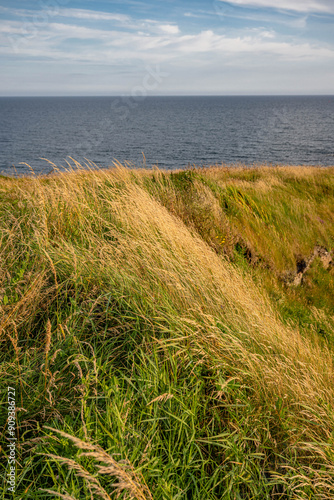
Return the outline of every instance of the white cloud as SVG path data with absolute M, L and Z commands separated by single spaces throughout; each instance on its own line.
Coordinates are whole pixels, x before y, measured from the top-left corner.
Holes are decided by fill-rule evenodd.
M 41 74 L 48 82 L 45 86 L 53 84 L 51 76 L 61 71 L 64 76 L 59 84 L 71 89 L 75 94 L 76 84 L 81 90 L 84 79 L 74 76 L 83 73 L 90 75 L 92 92 L 101 84 L 111 91 L 122 91 L 122 85 L 129 88 L 141 79 L 146 65 L 159 65 L 173 76 L 164 91 L 180 91 L 187 88 L 205 92 L 217 92 L 222 89 L 234 91 L 234 85 L 248 85 L 248 80 L 253 82 L 249 90 L 266 89 L 266 82 L 270 80 L 268 89 L 273 91 L 285 82 L 298 93 L 298 82 L 305 86 L 309 74 L 315 89 L 327 89 L 334 78 L 334 47 L 324 42 L 315 43 L 285 35 L 281 35 L 273 30 L 269 22 L 256 23 L 258 27 L 241 30 L 223 30 L 219 28 L 203 30 L 192 27 L 192 32 L 181 31 L 176 24 L 149 19 L 138 19 L 125 15 L 80 9 L 59 9 L 57 15 L 49 17 L 46 23 L 35 22 L 33 17 L 26 17 L 20 22 L 20 16 L 2 21 L 0 25 L 0 54 L 4 55 L 1 62 L 6 63 L 13 82 L 25 82 L 28 74 L 32 88 L 39 85 Z M 269 0 L 234 0 L 234 4 L 244 5 L 269 4 Z M 319 0 L 305 1 L 303 5 L 326 3 Z M 277 0 L 276 6 L 280 8 L 289 2 L 285 0 Z M 289 13 L 288 18 L 307 17 Z M 296 0 L 290 0 L 289 7 L 300 3 Z M 0 85 L 0 92 L 5 90 L 4 81 Z M 273 18 L 277 13 L 263 14 Z M 262 14 L 255 11 L 250 15 Z M 239 78 L 243 74 L 243 83 Z M 289 76 L 294 71 L 294 78 Z M 7 74 L 6 81 L 11 80 Z
M 187 59 L 189 55 L 195 58 L 205 53 L 211 58 L 222 62 L 235 55 L 254 61 L 260 60 L 264 57 L 270 56 L 283 61 L 302 60 L 314 61 L 325 60 L 328 65 L 334 61 L 334 50 L 325 45 L 312 45 L 306 42 L 300 43 L 282 40 L 272 31 L 261 29 L 250 30 L 241 36 L 229 36 L 216 33 L 212 30 L 207 30 L 191 35 L 182 35 L 176 30 L 174 25 L 162 25 L 174 28 L 161 29 L 161 24 L 157 27 L 161 30 L 149 33 L 139 31 L 99 29 L 61 23 L 50 23 L 45 27 L 41 27 L 25 36 L 20 23 L 16 21 L 5 21 L 0 26 L 0 53 L 5 54 L 13 54 L 13 45 L 17 45 L 14 53 L 27 57 L 42 57 L 48 60 L 56 59 L 107 65 L 117 61 L 130 62 L 143 60 L 157 62 Z M 195 64 L 191 57 L 187 63 Z
M 276 40 L 270 40 L 275 35 L 271 32 L 263 31 L 255 34 L 241 37 L 229 37 L 215 34 L 212 30 L 203 31 L 197 35 L 190 35 L 179 37 L 179 41 L 177 50 L 186 53 L 209 53 L 219 55 L 220 58 L 224 56 L 228 57 L 237 54 L 246 56 L 249 60 L 258 61 L 264 56 L 269 56 L 287 61 L 293 61 L 327 59 L 334 62 L 334 50 L 326 47 L 318 46 L 313 46 L 308 43 L 292 43 Z
M 334 14 L 334 4 L 333 0 L 277 0 L 274 2 L 271 0 L 229 0 L 228 3 L 234 4 L 242 6 L 270 8 L 288 10 L 292 10 L 300 12 L 311 12 L 330 13 Z M 225 0 L 219 0 L 222 1 L 227 1 Z
M 73 8 L 71 9 L 59 9 L 58 15 L 64 17 L 79 19 L 89 20 L 112 21 L 117 21 L 122 23 L 127 22 L 130 20 L 129 16 L 122 14 L 111 13 L 95 11 L 84 9 L 77 9 Z
M 169 24 L 165 24 L 167 25 L 159 25 L 159 27 L 164 33 L 171 34 L 178 34 L 180 31 L 178 26 Z
M 263 31 L 261 34 L 262 38 L 267 38 L 271 39 L 275 38 L 275 34 L 273 32 L 269 31 Z

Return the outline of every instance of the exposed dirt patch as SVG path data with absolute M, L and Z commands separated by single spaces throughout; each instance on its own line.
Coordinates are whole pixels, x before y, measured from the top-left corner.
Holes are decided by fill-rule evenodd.
M 292 276 L 290 280 L 285 276 L 285 281 L 289 281 L 289 285 L 298 286 L 302 284 L 304 275 L 309 269 L 313 262 L 315 258 L 319 258 L 325 270 L 329 270 L 334 264 L 333 259 L 331 254 L 328 250 L 321 246 L 316 246 L 312 254 L 308 259 L 302 258 L 297 258 L 296 265 L 297 269 L 296 273 Z

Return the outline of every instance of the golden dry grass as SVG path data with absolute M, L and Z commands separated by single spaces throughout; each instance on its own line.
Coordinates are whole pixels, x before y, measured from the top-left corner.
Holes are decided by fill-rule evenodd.
M 38 250 L 35 271 L 28 277 L 25 291 L 14 305 L 1 305 L 2 318 L 0 324 L 2 334 L 12 335 L 13 328 L 43 303 L 46 297 L 57 296 L 64 280 L 88 283 L 91 288 L 106 291 L 112 288 L 125 297 L 131 310 L 152 325 L 153 336 L 158 346 L 178 346 L 180 356 L 186 357 L 189 349 L 212 369 L 228 373 L 250 389 L 249 396 L 259 408 L 274 408 L 278 403 L 284 407 L 290 452 L 299 456 L 303 465 L 294 479 L 298 485 L 295 498 L 307 498 L 297 493 L 308 480 L 319 493 L 318 498 L 329 498 L 334 476 L 333 414 L 334 400 L 333 353 L 327 345 L 301 335 L 298 328 L 284 324 L 264 291 L 199 235 L 194 224 L 185 225 L 185 207 L 178 197 L 167 175 L 158 171 L 153 174 L 154 184 L 147 190 L 146 183 L 152 176 L 150 172 L 132 171 L 119 166 L 111 171 L 70 172 L 45 179 L 5 180 L 2 188 L 8 197 L 15 197 L 29 211 L 30 239 L 27 245 Z M 317 169 L 277 167 L 253 170 L 260 177 L 253 182 L 245 179 L 250 172 L 244 169 L 234 169 L 232 173 L 225 169 L 213 168 L 202 174 L 222 188 L 233 185 L 257 191 L 260 197 L 270 195 L 271 189 L 281 187 L 287 180 L 306 179 L 310 182 L 323 172 Z M 86 455 L 107 464 L 98 471 L 118 477 L 117 489 L 128 491 L 130 498 L 152 498 L 147 489 L 138 490 L 140 481 L 131 479 L 131 475 L 102 450 L 61 432 L 56 431 L 87 451 Z M 226 216 L 211 189 L 195 178 L 191 189 L 201 210 L 207 210 L 217 226 L 228 228 Z M 6 215 L 5 219 L 3 252 L 15 259 L 15 244 L 23 235 L 26 218 Z M 54 455 L 55 460 L 61 460 L 90 482 L 91 487 L 101 498 L 110 498 L 103 488 L 72 461 Z M 244 220 L 244 237 L 251 242 L 256 232 L 250 223 L 241 217 L 237 225 L 239 232 Z M 51 343 L 51 324 L 48 320 L 45 349 L 47 359 Z M 305 211 L 304 202 L 295 201 L 292 208 L 298 213 Z M 258 247 L 263 250 L 274 233 L 270 233 Z M 3 281 L 7 270 L 4 262 L 0 269 L 0 276 Z M 150 402 L 168 399 L 173 395 L 163 394 Z M 46 285 L 46 274 L 54 278 L 53 284 Z M 232 229 L 224 237 L 233 241 Z M 256 207 L 248 202 L 245 210 Z M 334 169 L 327 171 L 329 176 L 334 174 Z M 315 471 L 311 479 L 308 472 Z M 259 218 L 258 232 L 262 223 Z

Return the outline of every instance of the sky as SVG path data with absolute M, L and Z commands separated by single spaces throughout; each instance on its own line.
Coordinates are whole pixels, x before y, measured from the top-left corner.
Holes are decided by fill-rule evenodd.
M 218 0 L 121 0 L 117 1 L 101 0 L 0 0 L 0 96 L 40 96 L 127 95 L 139 98 L 149 95 L 283 95 L 334 94 L 334 0 L 233 0 L 229 2 Z

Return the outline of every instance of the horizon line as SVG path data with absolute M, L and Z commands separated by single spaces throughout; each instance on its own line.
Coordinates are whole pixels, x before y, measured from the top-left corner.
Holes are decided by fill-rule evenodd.
M 153 94 L 142 96 L 134 96 L 131 94 L 82 94 L 62 94 L 22 95 L 0 95 L 0 98 L 67 98 L 84 97 L 119 98 L 131 98 L 135 100 L 141 101 L 151 97 L 334 97 L 334 94 L 311 93 L 303 94 L 282 94 L 278 93 L 268 94 L 256 94 L 251 94 Z

